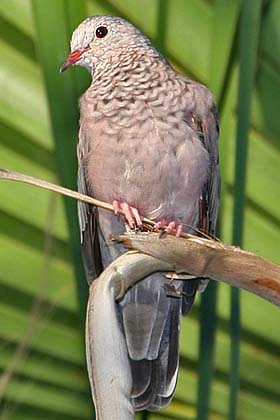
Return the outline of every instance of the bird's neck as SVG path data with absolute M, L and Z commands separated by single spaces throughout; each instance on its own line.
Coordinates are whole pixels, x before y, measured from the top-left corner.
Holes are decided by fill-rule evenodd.
M 92 83 L 88 90 L 91 97 L 98 99 L 103 99 L 107 96 L 109 100 L 113 91 L 117 90 L 120 94 L 125 96 L 130 94 L 130 92 L 140 91 L 142 89 L 148 89 L 150 84 L 157 80 L 160 73 L 162 74 L 168 67 L 164 58 L 153 48 L 147 49 L 128 52 L 119 55 L 117 60 L 100 62 L 96 68 L 92 78 Z

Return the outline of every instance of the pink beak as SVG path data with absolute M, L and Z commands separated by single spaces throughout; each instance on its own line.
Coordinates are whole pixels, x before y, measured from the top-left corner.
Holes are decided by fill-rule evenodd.
M 82 50 L 76 50 L 71 53 L 62 65 L 61 64 L 60 70 L 61 74 L 63 72 L 76 63 L 85 52 L 89 50 L 89 48 L 86 48 Z

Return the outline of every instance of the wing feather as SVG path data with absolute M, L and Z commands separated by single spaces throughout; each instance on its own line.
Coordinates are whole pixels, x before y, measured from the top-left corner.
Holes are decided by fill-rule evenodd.
M 80 229 L 82 254 L 86 276 L 88 283 L 91 284 L 94 279 L 99 276 L 103 269 L 98 236 L 97 232 L 98 214 L 96 207 L 80 201 L 78 201 L 78 217 Z M 86 153 L 86 144 L 83 136 L 80 136 L 80 140 L 77 148 L 78 166 L 78 171 L 77 182 L 78 190 L 81 194 L 89 195 L 85 166 L 84 161 Z

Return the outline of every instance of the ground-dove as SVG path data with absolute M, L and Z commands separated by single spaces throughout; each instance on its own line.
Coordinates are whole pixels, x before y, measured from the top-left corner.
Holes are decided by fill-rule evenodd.
M 138 213 L 162 224 L 167 223 L 169 232 L 175 227 L 175 232 L 188 231 L 187 225 L 214 234 L 219 202 L 220 180 L 218 162 L 218 118 L 212 95 L 206 87 L 179 74 L 152 45 L 149 39 L 125 19 L 111 16 L 93 16 L 81 23 L 72 35 L 70 55 L 62 66 L 61 71 L 73 65 L 85 66 L 92 75 L 92 83 L 80 99 L 80 120 L 79 141 L 77 149 L 79 167 L 78 172 L 78 188 L 80 192 L 104 201 L 114 203 L 116 214 L 120 208 L 126 211 L 126 223 L 132 227 L 141 225 Z M 181 297 L 169 297 L 164 286 L 168 280 L 161 272 L 147 277 L 128 292 L 118 306 L 118 314 L 126 340 L 133 381 L 131 396 L 135 410 L 147 409 L 154 410 L 164 407 L 170 402 L 175 389 L 178 370 L 180 315 L 188 313 L 193 303 L 196 292 L 204 280 L 194 279 L 186 281 L 172 280 Z M 113 244 L 110 237 L 124 232 L 124 219 L 115 214 L 80 202 L 78 207 L 84 265 L 89 283 L 116 257 L 126 251 L 121 244 Z

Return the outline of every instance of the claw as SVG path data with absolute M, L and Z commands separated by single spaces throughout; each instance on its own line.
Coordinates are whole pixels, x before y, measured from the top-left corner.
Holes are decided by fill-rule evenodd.
M 153 226 L 154 231 L 158 231 L 162 228 L 166 226 L 167 223 L 165 219 L 163 219 L 155 223 L 154 228 Z
M 122 210 L 124 213 L 124 215 L 127 222 L 130 228 L 133 229 L 137 228 L 142 227 L 142 222 L 141 218 L 137 209 L 133 207 L 128 205 L 128 203 L 124 202 L 119 202 L 118 200 L 114 200 L 113 203 L 114 212 L 117 216 Z
M 118 215 L 120 211 L 121 210 L 119 201 L 115 200 L 114 199 L 113 203 L 112 203 L 115 215 Z
M 124 213 L 124 215 L 128 223 L 130 228 L 133 229 L 135 228 L 135 223 L 130 206 L 126 203 L 120 203 L 120 206 Z
M 133 217 L 134 217 L 136 224 L 137 227 L 141 227 L 142 226 L 142 222 L 141 218 L 137 209 L 133 207 L 130 207 L 131 212 Z
M 166 232 L 167 234 L 171 234 L 176 227 L 176 225 L 175 221 L 173 221 L 169 223 L 166 228 Z
M 182 224 L 178 224 L 174 221 L 169 222 L 168 225 L 165 219 L 163 219 L 159 221 L 154 225 L 154 230 L 157 231 L 162 230 L 160 229 L 164 228 L 164 233 L 168 234 L 172 234 L 175 229 L 176 231 L 176 237 L 180 237 L 182 233 L 183 228 Z
M 182 224 L 178 224 L 180 225 L 177 225 L 176 230 L 176 237 L 180 237 L 182 233 L 183 228 Z

